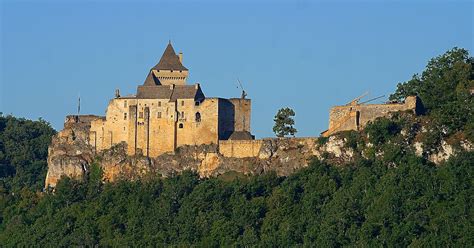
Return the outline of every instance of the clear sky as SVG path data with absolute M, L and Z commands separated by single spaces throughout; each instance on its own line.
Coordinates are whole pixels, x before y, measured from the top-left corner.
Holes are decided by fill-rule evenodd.
M 273 2 L 246 1 L 242 2 L 194 1 L 189 3 L 182 1 L 161 2 L 153 1 L 0 1 L 1 5 L 0 94 L 0 112 L 33 119 L 41 117 L 60 130 L 66 115 L 75 113 L 79 93 L 82 101 L 81 113 L 104 115 L 108 100 L 114 97 L 114 89 L 119 88 L 122 94 L 135 93 L 137 84 L 142 84 L 150 68 L 156 64 L 170 38 L 176 51 L 184 52 L 184 64 L 190 71 L 189 83 L 200 82 L 206 96 L 219 97 L 238 97 L 237 78 L 241 80 L 252 101 L 252 129 L 257 138 L 272 136 L 273 117 L 279 108 L 288 106 L 296 111 L 297 136 L 316 136 L 327 128 L 330 106 L 344 104 L 367 91 L 374 97 L 392 93 L 398 82 L 408 81 L 414 73 L 421 72 L 429 59 L 455 46 L 466 48 L 473 54 L 473 1 L 441 1 L 392 1 L 384 3 L 373 1 L 356 2 L 352 1 L 320 2 L 303 1 Z

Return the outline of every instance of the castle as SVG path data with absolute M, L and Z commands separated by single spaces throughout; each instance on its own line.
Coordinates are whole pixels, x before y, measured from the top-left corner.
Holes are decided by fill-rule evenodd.
M 256 140 L 250 132 L 251 102 L 243 91 L 241 97 L 228 99 L 213 97 L 206 97 L 199 84 L 188 85 L 186 81 L 190 71 L 183 65 L 183 53 L 176 54 L 170 42 L 158 63 L 151 68 L 143 84 L 138 86 L 136 94 L 124 96 L 117 90 L 114 98 L 109 101 L 105 116 L 87 115 L 71 115 L 66 117 L 64 128 L 54 136 L 48 150 L 48 170 L 44 187 L 54 187 L 62 176 L 66 176 L 77 179 L 84 179 L 97 156 L 102 157 L 99 164 L 103 172 L 103 180 L 113 181 L 119 178 L 137 178 L 150 173 L 157 173 L 166 176 L 188 169 L 194 170 L 204 177 L 218 175 L 231 171 L 235 171 L 245 174 L 257 174 L 267 171 L 275 171 L 280 175 L 288 175 L 300 168 L 307 166 L 310 159 L 314 157 L 321 159 L 329 158 L 338 161 L 351 161 L 354 151 L 345 147 L 344 139 L 334 133 L 349 130 L 361 130 L 371 121 L 398 111 L 409 111 L 417 114 L 424 109 L 417 96 L 407 97 L 403 103 L 371 104 L 359 103 L 360 97 L 343 106 L 336 106 L 331 109 L 329 119 L 329 128 L 321 136 L 331 136 L 326 143 L 319 142 L 317 137 L 297 138 L 269 138 Z
M 136 95 L 121 96 L 117 89 L 114 99 L 110 100 L 106 112 L 106 116 L 70 116 L 66 119 L 66 123 L 90 122 L 89 143 L 96 152 L 108 149 L 117 144 L 123 142 L 127 144 L 127 155 L 142 154 L 146 156 L 154 157 L 167 152 L 173 152 L 177 147 L 188 145 L 218 144 L 219 140 L 251 140 L 255 137 L 250 134 L 251 100 L 245 98 L 244 92 L 241 98 L 226 99 L 214 97 L 206 97 L 198 83 L 191 85 L 186 84 L 189 71 L 183 64 L 183 53 L 177 55 L 170 41 L 160 60 L 149 72 L 143 84 L 138 86 Z

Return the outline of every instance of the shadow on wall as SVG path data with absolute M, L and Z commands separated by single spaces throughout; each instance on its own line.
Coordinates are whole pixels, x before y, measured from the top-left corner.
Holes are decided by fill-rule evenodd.
M 229 138 L 235 130 L 235 107 L 233 103 L 227 99 L 219 99 L 219 105 L 218 114 L 219 118 L 218 122 L 219 140 L 228 140 Z

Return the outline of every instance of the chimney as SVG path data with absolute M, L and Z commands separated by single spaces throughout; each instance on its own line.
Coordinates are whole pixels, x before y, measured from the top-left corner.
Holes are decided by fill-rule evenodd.
M 179 52 L 179 55 L 178 55 L 180 63 L 183 63 L 183 53 L 181 52 Z

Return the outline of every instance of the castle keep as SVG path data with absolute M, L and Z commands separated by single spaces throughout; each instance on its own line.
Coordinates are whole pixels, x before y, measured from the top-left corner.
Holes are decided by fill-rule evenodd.
M 254 138 L 250 133 L 251 100 L 243 97 L 227 99 L 212 97 L 206 97 L 198 83 L 189 86 L 186 82 L 189 71 L 182 63 L 183 57 L 182 53 L 176 54 L 170 42 L 158 63 L 149 72 L 143 84 L 138 86 L 136 95 L 121 96 L 117 90 L 114 100 L 110 100 L 105 117 L 97 116 L 93 117 L 77 116 L 70 118 L 66 122 L 80 122 L 84 121 L 90 123 L 89 143 L 96 152 L 108 149 L 117 144 L 123 142 L 127 143 L 127 151 L 128 155 L 142 154 L 146 156 L 155 157 L 161 154 L 174 151 L 178 146 L 189 145 L 218 144 L 219 140 L 250 140 Z

